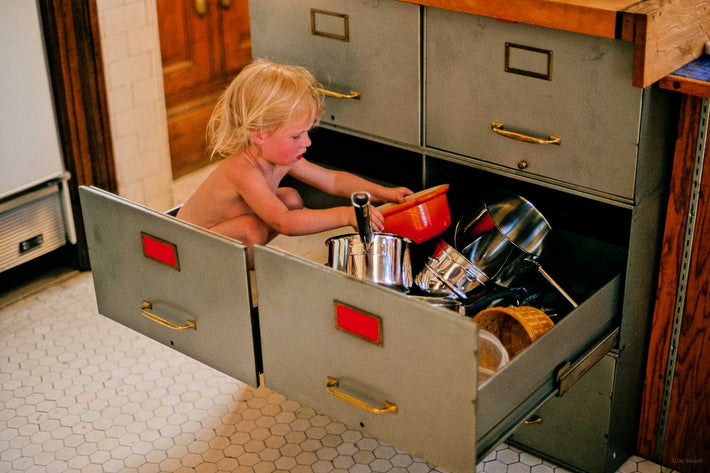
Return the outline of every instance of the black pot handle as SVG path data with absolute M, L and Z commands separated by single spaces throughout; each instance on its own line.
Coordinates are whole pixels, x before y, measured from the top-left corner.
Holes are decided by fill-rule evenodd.
M 366 192 L 356 192 L 351 195 L 351 200 L 355 211 L 358 230 L 362 243 L 366 245 L 369 244 L 372 239 L 372 233 L 370 215 L 370 194 Z

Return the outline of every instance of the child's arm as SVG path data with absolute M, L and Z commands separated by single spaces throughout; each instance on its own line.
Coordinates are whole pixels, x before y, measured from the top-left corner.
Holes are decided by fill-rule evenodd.
M 268 226 L 280 233 L 287 235 L 305 235 L 347 226 L 357 227 L 354 208 L 350 206 L 337 207 L 325 209 L 289 209 L 272 191 L 261 173 L 251 166 L 246 166 L 234 177 L 241 197 L 253 213 L 263 220 Z M 380 231 L 383 227 L 383 219 L 380 214 L 372 218 L 373 231 Z
M 333 195 L 348 197 L 354 192 L 361 191 L 369 192 L 374 202 L 389 202 L 402 203 L 406 195 L 412 194 L 411 190 L 405 187 L 386 187 L 360 177 L 348 172 L 327 169 L 302 159 L 291 169 L 290 174 L 298 179 L 316 187 L 323 191 Z

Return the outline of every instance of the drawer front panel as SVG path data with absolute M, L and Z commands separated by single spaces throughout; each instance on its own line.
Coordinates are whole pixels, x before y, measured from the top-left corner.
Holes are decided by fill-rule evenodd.
M 643 89 L 631 87 L 633 48 L 631 43 L 554 30 L 528 25 L 499 22 L 494 19 L 431 8 L 426 10 L 426 146 L 493 163 L 528 175 L 625 198 L 633 197 Z M 493 131 L 492 122 L 500 123 L 502 130 L 545 140 L 560 138 L 559 144 L 539 144 L 511 139 Z M 551 80 L 543 78 L 549 71 Z
M 372 2 L 360 0 L 311 0 L 307 2 L 287 0 L 251 0 L 250 11 L 253 56 L 304 66 L 310 70 L 325 89 L 342 94 L 359 93 L 360 99 L 326 97 L 326 111 L 322 117 L 322 123 L 413 145 L 419 145 L 420 76 L 419 71 L 419 6 L 393 1 Z
M 352 426 L 360 426 L 369 433 L 408 452 L 456 472 L 475 470 L 475 406 L 477 377 L 476 326 L 472 321 L 444 309 L 432 307 L 395 291 L 349 277 L 324 265 L 311 262 L 270 248 L 255 247 L 255 260 L 264 365 L 264 383 L 270 388 L 324 412 Z M 336 301 L 357 312 L 380 320 L 382 344 L 375 343 L 367 337 L 336 328 Z M 374 413 L 333 395 L 326 388 L 326 377 L 337 378 L 340 385 L 336 389 L 381 410 L 387 402 L 397 405 L 397 412 Z
M 80 194 L 99 313 L 210 366 L 253 386 L 257 386 L 257 359 L 255 354 L 251 307 L 246 248 L 237 242 L 203 230 L 98 189 L 81 187 Z M 185 329 L 169 328 L 165 323 L 176 325 Z
M 606 463 L 612 394 L 616 361 L 616 355 L 607 354 L 562 397 L 554 397 L 534 414 L 542 420 L 520 426 L 510 438 L 515 444 L 520 444 L 535 452 L 543 452 L 558 464 L 565 465 L 591 472 L 603 472 Z

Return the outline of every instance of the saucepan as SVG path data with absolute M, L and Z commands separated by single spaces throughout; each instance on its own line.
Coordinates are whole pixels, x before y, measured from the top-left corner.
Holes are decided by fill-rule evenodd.
M 551 226 L 539 210 L 529 201 L 520 196 L 502 192 L 485 201 L 482 207 L 473 212 L 472 216 L 463 216 L 457 224 L 454 237 L 456 248 L 461 248 L 462 255 L 466 258 L 491 281 L 500 286 L 509 287 L 521 275 L 537 270 L 573 307 L 577 307 L 576 303 L 542 267 L 539 260 L 551 240 Z
M 372 232 L 370 217 L 370 195 L 365 192 L 357 192 L 352 194 L 351 199 L 356 215 L 358 227 L 358 233 L 348 234 L 332 237 L 325 241 L 328 248 L 328 265 L 351 276 L 402 291 L 408 292 L 413 282 L 410 255 L 410 248 L 411 240 L 403 236 L 387 233 Z

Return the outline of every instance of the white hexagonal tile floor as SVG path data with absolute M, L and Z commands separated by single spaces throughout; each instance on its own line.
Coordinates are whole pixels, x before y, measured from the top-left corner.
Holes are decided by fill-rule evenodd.
M 227 472 L 263 473 L 288 471 L 310 473 L 342 472 L 355 473 L 373 472 L 410 473 L 444 471 L 265 388 L 254 389 L 97 314 L 91 273 L 82 273 L 0 309 L 0 472 L 48 473 L 53 472 L 151 472 L 198 473 Z M 476 472 L 551 473 L 565 470 L 503 444 L 479 463 Z M 622 473 L 671 471 L 634 456 L 621 468 Z

